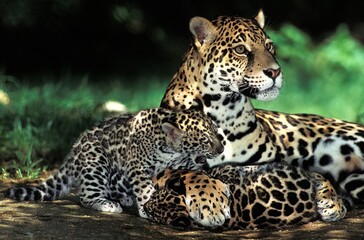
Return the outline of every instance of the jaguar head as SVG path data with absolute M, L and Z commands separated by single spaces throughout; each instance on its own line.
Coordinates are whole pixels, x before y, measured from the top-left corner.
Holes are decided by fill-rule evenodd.
M 278 95 L 283 82 L 283 77 L 281 69 L 275 57 L 275 50 L 272 41 L 264 31 L 264 15 L 261 10 L 255 18 L 249 19 L 234 17 L 221 16 L 212 21 L 206 19 L 201 17 L 195 17 L 190 20 L 190 30 L 194 38 L 193 47 L 195 54 L 193 60 L 197 60 L 204 69 L 200 71 L 204 89 L 208 91 L 215 92 L 239 93 L 246 96 L 260 100 L 270 100 L 275 99 Z

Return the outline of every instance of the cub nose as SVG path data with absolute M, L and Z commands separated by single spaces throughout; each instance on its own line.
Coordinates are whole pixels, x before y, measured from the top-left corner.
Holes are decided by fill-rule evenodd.
M 270 69 L 263 70 L 263 73 L 270 78 L 274 80 L 278 77 L 281 72 L 281 69 L 279 68 L 275 69 L 269 68 Z

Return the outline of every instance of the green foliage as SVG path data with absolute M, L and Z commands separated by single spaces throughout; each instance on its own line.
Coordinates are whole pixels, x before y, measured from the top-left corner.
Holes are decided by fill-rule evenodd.
M 88 83 L 88 76 L 74 76 L 70 74 L 65 74 L 58 79 L 46 77 L 47 82 L 38 84 L 25 84 L 3 73 L 0 76 L 0 89 L 8 94 L 10 99 L 10 105 L 0 105 L 0 162 L 5 163 L 1 166 L 0 178 L 14 177 L 21 178 L 35 178 L 41 171 L 43 165 L 51 166 L 61 161 L 81 132 L 91 127 L 105 115 L 99 109 L 102 104 L 110 100 L 122 102 L 131 111 L 158 106 L 168 80 L 163 83 L 155 77 L 151 77 L 146 82 L 146 78 L 134 79 L 132 86 L 122 79 L 101 80 L 97 83 Z
M 254 105 L 260 108 L 269 109 L 292 113 L 313 113 L 336 118 L 363 123 L 364 105 L 364 96 L 362 87 L 364 83 L 364 47 L 356 40 L 351 36 L 346 26 L 340 26 L 337 31 L 324 41 L 318 44 L 316 44 L 303 32 L 291 25 L 285 25 L 278 31 L 269 34 L 277 46 L 278 58 L 284 74 L 284 86 L 281 94 L 278 99 L 268 103 L 255 101 Z
M 1 140 L 4 144 L 0 150 L 9 152 L 9 151 L 13 153 L 15 158 L 20 161 L 13 161 L 11 169 L 15 170 L 17 178 L 26 178 L 30 179 L 38 177 L 39 173 L 41 172 L 41 168 L 39 166 L 40 160 L 36 161 L 33 160 L 33 145 L 39 145 L 38 139 L 34 135 L 34 130 L 32 126 L 29 122 L 23 125 L 19 118 L 16 118 L 13 123 L 13 126 L 11 130 L 7 132 L 1 134 L 2 138 Z M 7 169 L 1 167 L 1 174 L 2 178 L 9 176 Z

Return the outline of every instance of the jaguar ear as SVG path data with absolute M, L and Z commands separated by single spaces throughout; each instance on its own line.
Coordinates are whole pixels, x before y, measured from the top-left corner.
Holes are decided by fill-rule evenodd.
M 202 17 L 193 17 L 190 21 L 189 27 L 191 32 L 193 34 L 195 41 L 195 45 L 200 48 L 203 44 L 211 42 L 214 40 L 216 33 L 216 27 L 208 20 Z
M 264 28 L 265 24 L 265 17 L 262 9 L 260 9 L 258 13 L 255 17 L 256 18 L 254 18 L 262 29 Z
M 182 140 L 183 131 L 175 126 L 168 122 L 166 122 L 162 124 L 162 131 L 166 134 L 167 142 L 170 143 L 171 143 L 176 146 L 177 145 L 179 145 Z

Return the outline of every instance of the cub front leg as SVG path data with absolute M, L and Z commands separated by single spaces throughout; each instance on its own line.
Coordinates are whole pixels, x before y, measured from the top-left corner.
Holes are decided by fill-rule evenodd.
M 139 166 L 135 165 L 133 167 L 129 167 L 127 171 L 128 178 L 132 188 L 134 194 L 136 199 L 139 215 L 140 217 L 144 218 L 148 218 L 147 214 L 146 214 L 144 209 L 144 205 L 151 197 L 155 190 L 153 186 L 152 180 L 147 171 Z

